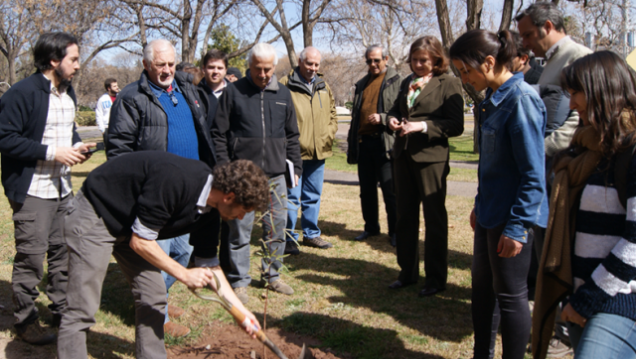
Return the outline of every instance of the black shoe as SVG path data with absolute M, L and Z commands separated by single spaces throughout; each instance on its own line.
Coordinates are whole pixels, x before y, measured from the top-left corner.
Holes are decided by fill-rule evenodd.
M 396 281 L 389 285 L 388 288 L 391 289 L 398 289 L 411 285 L 415 284 L 414 282 L 404 283 L 399 280 L 396 280 Z
M 390 243 L 392 247 L 396 247 L 397 243 L 396 242 L 396 234 L 392 234 L 391 236 L 390 234 Z
M 379 234 L 379 232 L 377 233 L 372 233 L 365 231 L 362 234 L 354 238 L 357 241 L 362 241 L 370 237 L 375 236 Z
M 297 243 L 294 241 L 287 241 L 285 247 L 284 254 L 293 255 L 299 255 L 300 252 L 299 251 Z
M 418 294 L 419 297 L 425 297 L 432 296 L 445 290 L 445 288 L 439 288 L 427 287 L 425 286 Z
M 30 344 L 37 345 L 45 345 L 50 344 L 55 342 L 57 338 L 56 334 L 50 329 L 41 327 L 38 321 L 31 324 L 23 326 L 15 327 L 18 335 L 22 340 Z

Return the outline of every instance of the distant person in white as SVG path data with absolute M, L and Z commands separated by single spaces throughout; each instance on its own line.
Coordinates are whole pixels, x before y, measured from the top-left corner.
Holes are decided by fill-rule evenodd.
M 116 94 L 120 92 L 116 79 L 112 78 L 107 78 L 104 83 L 104 86 L 107 92 L 101 96 L 98 100 L 95 110 L 96 116 L 96 122 L 99 129 L 102 134 L 105 134 L 108 127 L 111 107 L 116 98 Z

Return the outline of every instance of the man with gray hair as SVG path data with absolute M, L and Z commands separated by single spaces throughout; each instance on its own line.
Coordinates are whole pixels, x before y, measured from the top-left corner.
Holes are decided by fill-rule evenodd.
M 332 157 L 332 146 L 338 127 L 337 117 L 334 98 L 330 88 L 324 80 L 322 74 L 318 73 L 322 54 L 315 48 L 310 46 L 301 51 L 299 65 L 280 81 L 284 85 L 290 90 L 297 116 L 300 135 L 300 144 L 303 172 L 299 180 L 299 185 L 288 190 L 288 199 L 290 203 L 288 211 L 287 227 L 289 231 L 285 249 L 285 253 L 294 255 L 299 253 L 297 242 L 299 235 L 295 231 L 299 208 L 301 208 L 301 224 L 303 235 L 303 245 L 324 249 L 331 248 L 332 244 L 321 239 L 321 232 L 318 226 L 318 219 L 324 175 L 325 158 Z
M 379 45 L 371 45 L 365 52 L 366 63 L 368 67 L 368 74 L 355 84 L 355 93 L 353 105 L 351 125 L 348 136 L 348 164 L 358 164 L 358 172 L 362 213 L 365 224 L 363 233 L 354 239 L 360 241 L 380 233 L 377 187 L 379 182 L 382 190 L 388 222 L 388 232 L 391 244 L 395 246 L 396 201 L 393 190 L 392 165 L 389 152 L 393 148 L 394 135 L 387 125 L 387 113 L 392 107 L 398 95 L 402 78 L 395 69 L 387 67 L 388 55 L 383 47 Z
M 219 164 L 241 159 L 251 160 L 259 166 L 269 178 L 270 188 L 270 215 L 263 216 L 263 252 L 261 280 L 274 291 L 289 295 L 293 294 L 293 289 L 281 280 L 278 272 L 282 265 L 282 258 L 285 247 L 285 229 L 287 217 L 287 196 L 285 175 L 287 159 L 292 164 L 296 177 L 289 180 L 297 184 L 303 170 L 300 153 L 299 136 L 296 114 L 289 89 L 278 82 L 274 74 L 277 61 L 276 51 L 271 44 L 259 43 L 252 48 L 248 55 L 249 69 L 245 77 L 227 87 L 224 94 L 220 97 L 215 119 L 212 125 L 212 134 Z M 249 299 L 246 287 L 252 282 L 249 274 L 250 258 L 250 239 L 256 213 L 250 211 L 244 218 L 227 221 L 229 228 L 228 238 L 229 248 L 220 252 L 222 267 L 225 257 L 229 263 L 230 270 L 226 273 L 227 277 L 239 299 L 245 304 Z
M 201 160 L 212 168 L 216 165 L 213 146 L 206 118 L 207 114 L 203 108 L 195 86 L 189 81 L 190 75 L 184 72 L 175 72 L 175 48 L 168 40 L 159 39 L 148 42 L 143 52 L 143 61 L 144 69 L 139 80 L 125 87 L 114 104 L 111 113 L 108 131 L 107 156 L 109 160 L 131 152 L 152 150 L 168 152 L 187 158 Z M 186 268 L 194 249 L 189 243 L 189 234 L 158 242 L 160 247 L 173 259 Z M 166 305 L 164 331 L 174 337 L 184 336 L 191 332 L 189 328 L 171 321 L 184 314 L 184 310 L 176 306 Z M 176 280 L 172 275 L 162 271 L 167 293 Z M 218 232 L 221 222 L 216 211 L 217 225 L 214 229 Z M 194 254 L 196 261 L 197 257 L 196 250 Z

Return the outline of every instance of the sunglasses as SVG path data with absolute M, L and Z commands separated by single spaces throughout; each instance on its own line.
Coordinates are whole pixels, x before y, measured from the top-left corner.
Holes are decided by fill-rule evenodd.
M 378 64 L 383 60 L 381 59 L 367 59 L 366 62 L 367 65 L 371 65 L 373 63 Z

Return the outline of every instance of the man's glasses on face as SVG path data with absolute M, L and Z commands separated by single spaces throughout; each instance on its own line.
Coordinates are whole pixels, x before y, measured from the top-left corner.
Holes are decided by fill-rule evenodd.
M 367 59 L 366 62 L 367 65 L 371 65 L 372 63 L 379 64 L 382 60 L 383 59 L 379 59 L 375 58 L 377 59 Z

